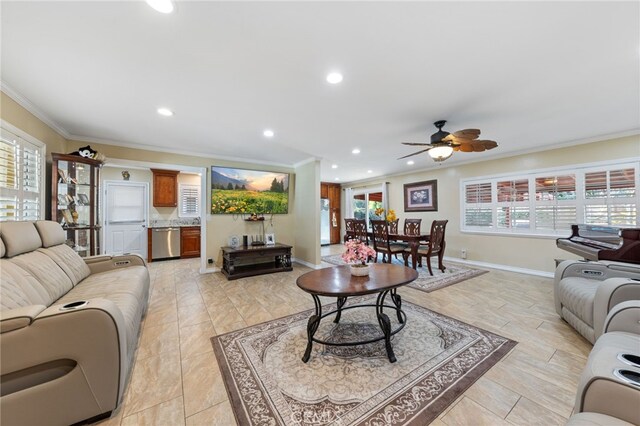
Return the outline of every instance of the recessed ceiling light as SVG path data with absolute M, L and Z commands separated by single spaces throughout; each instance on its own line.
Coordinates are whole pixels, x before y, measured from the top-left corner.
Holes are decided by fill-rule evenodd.
M 146 3 L 151 7 L 157 11 L 166 14 L 173 12 L 174 8 L 173 2 L 170 0 L 146 0 Z
M 360 149 L 356 148 L 355 147 L 352 151 L 352 154 L 359 154 L 361 152 Z
M 371 173 L 374 171 L 370 170 L 367 170 L 367 173 Z
M 338 165 L 336 164 L 334 164 L 330 167 L 333 169 L 337 169 L 338 167 Z
M 264 136 L 268 138 L 270 138 L 274 137 L 275 134 L 273 130 L 269 129 L 265 129 L 263 133 Z
M 328 82 L 331 84 L 338 84 L 343 81 L 343 76 L 341 73 L 337 72 L 332 72 L 327 75 L 326 80 Z
M 174 115 L 173 111 L 167 108 L 158 108 L 157 111 L 158 114 L 169 117 Z
M 407 165 L 411 165 L 415 164 L 413 160 L 409 160 L 408 162 L 407 160 Z
M 340 179 L 337 177 L 334 179 L 337 181 Z

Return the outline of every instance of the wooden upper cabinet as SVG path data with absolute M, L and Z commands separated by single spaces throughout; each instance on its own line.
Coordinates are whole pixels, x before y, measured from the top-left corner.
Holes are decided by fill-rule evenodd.
M 179 171 L 152 169 L 153 177 L 153 207 L 177 207 L 178 199 L 178 182 L 177 178 Z

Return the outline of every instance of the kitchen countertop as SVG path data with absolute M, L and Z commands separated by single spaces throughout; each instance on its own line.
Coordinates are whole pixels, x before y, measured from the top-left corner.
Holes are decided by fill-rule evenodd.
M 178 220 L 149 220 L 149 226 L 147 226 L 151 229 L 156 228 L 167 228 L 172 227 L 170 228 L 189 227 L 200 227 L 201 225 L 199 219 L 180 219 Z

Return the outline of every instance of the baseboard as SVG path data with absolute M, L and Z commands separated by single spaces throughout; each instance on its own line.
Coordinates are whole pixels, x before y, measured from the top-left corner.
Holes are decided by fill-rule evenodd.
M 459 258 L 445 256 L 444 260 L 450 261 L 458 263 L 476 266 L 481 267 L 501 270 L 518 273 L 549 278 L 553 278 L 555 273 L 551 272 L 543 271 L 531 269 L 516 267 L 508 265 L 490 263 L 486 262 L 468 260 Z
M 220 270 L 220 268 L 218 268 L 214 266 L 215 267 L 213 267 L 202 269 L 200 271 L 201 274 L 212 273 L 221 271 Z
M 295 262 L 315 270 L 317 269 L 321 269 L 322 267 L 322 265 L 315 265 L 309 262 L 299 259 L 292 257 L 292 262 Z

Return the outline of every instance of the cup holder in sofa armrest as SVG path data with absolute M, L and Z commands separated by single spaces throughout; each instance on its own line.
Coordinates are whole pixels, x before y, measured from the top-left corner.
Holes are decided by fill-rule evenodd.
M 635 387 L 640 388 L 640 372 L 638 372 L 626 369 L 618 369 L 620 368 L 614 370 L 614 376 L 622 381 L 631 385 Z
M 640 368 L 640 356 L 638 355 L 631 354 L 625 353 L 619 353 L 617 358 L 624 363 L 632 366 Z
M 88 305 L 89 301 L 77 301 L 75 302 L 67 303 L 60 308 L 60 311 L 64 311 L 77 309 L 84 306 Z

